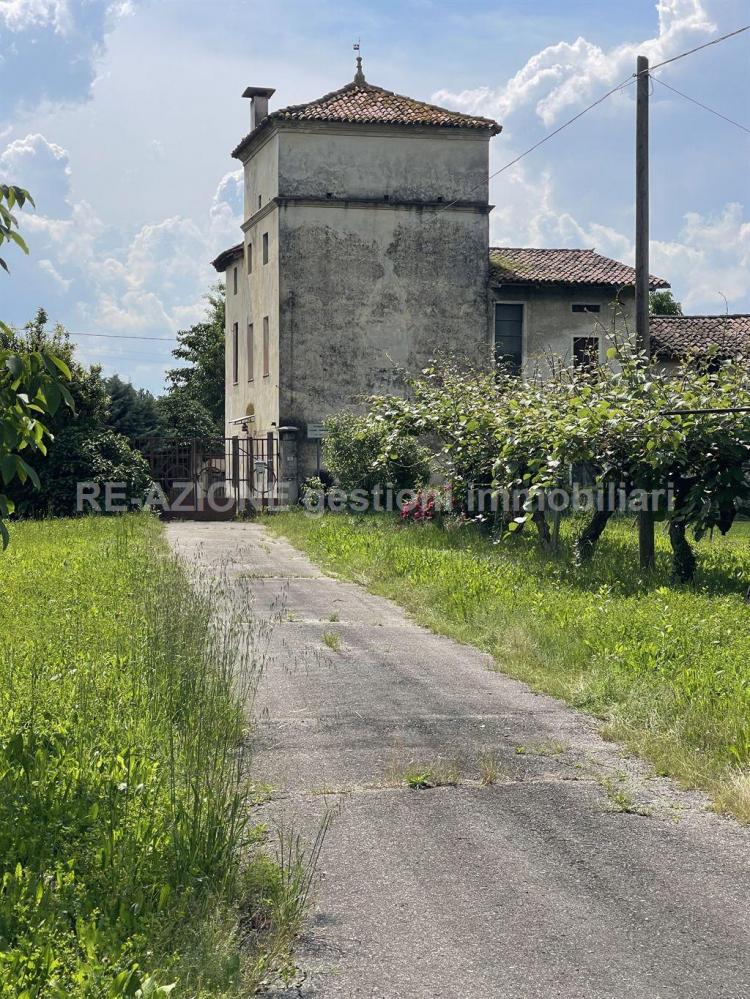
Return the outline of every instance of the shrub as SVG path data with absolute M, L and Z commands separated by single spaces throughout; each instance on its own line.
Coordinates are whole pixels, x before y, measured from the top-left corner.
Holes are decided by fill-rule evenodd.
M 41 490 L 30 497 L 28 508 L 36 512 L 43 512 L 55 515 L 71 515 L 76 512 L 77 482 L 96 482 L 102 489 L 105 482 L 120 483 L 124 485 L 117 502 L 130 505 L 132 500 L 142 500 L 151 480 L 148 463 L 141 453 L 133 449 L 126 438 L 112 431 L 80 429 L 73 425 L 61 433 L 50 450 L 47 463 L 41 467 Z
M 390 484 L 397 489 L 411 488 L 427 481 L 430 475 L 430 451 L 413 436 L 399 431 L 378 415 L 359 416 L 349 413 L 342 413 L 327 419 L 326 424 L 327 435 L 323 443 L 324 460 L 343 490 L 349 492 L 355 489 L 371 490 L 380 485 Z

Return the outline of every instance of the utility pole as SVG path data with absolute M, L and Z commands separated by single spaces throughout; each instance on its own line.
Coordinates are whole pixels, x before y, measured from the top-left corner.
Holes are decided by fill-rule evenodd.
M 635 217 L 636 224 L 635 243 L 635 315 L 636 345 L 638 350 L 645 353 L 646 363 L 650 363 L 649 302 L 649 101 L 649 63 L 646 57 L 638 55 L 636 71 L 637 90 L 636 113 L 636 194 Z M 654 525 L 653 513 L 649 510 L 640 511 L 638 519 L 640 567 L 647 570 L 653 568 L 655 560 Z

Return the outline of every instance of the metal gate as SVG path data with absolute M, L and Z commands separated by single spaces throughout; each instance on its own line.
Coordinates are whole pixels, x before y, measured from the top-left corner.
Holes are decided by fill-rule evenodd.
M 155 506 L 161 506 L 165 516 L 199 517 L 203 519 L 229 519 L 237 514 L 274 506 L 278 498 L 279 466 L 278 438 L 274 432 L 265 435 L 177 441 L 160 437 L 133 438 L 132 443 L 147 460 L 155 487 L 151 495 Z

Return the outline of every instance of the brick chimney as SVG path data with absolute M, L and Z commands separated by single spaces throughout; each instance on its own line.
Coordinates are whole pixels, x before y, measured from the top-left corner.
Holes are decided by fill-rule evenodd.
M 269 99 L 275 92 L 275 88 L 258 87 L 248 86 L 243 93 L 243 97 L 251 99 L 251 131 L 261 124 L 264 119 L 268 116 L 268 105 Z

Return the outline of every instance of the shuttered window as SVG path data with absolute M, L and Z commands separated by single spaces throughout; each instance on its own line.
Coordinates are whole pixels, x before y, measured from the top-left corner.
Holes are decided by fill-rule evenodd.
M 517 304 L 495 303 L 495 355 L 496 363 L 501 364 L 509 371 L 514 374 L 520 373 L 523 361 L 523 304 Z
M 247 327 L 247 341 L 246 345 L 247 359 L 247 373 L 248 381 L 252 381 L 254 377 L 254 335 L 253 324 L 249 323 Z
M 238 367 L 239 363 L 238 352 L 238 323 L 234 323 L 232 329 L 232 373 L 233 383 L 237 385 L 238 379 Z

